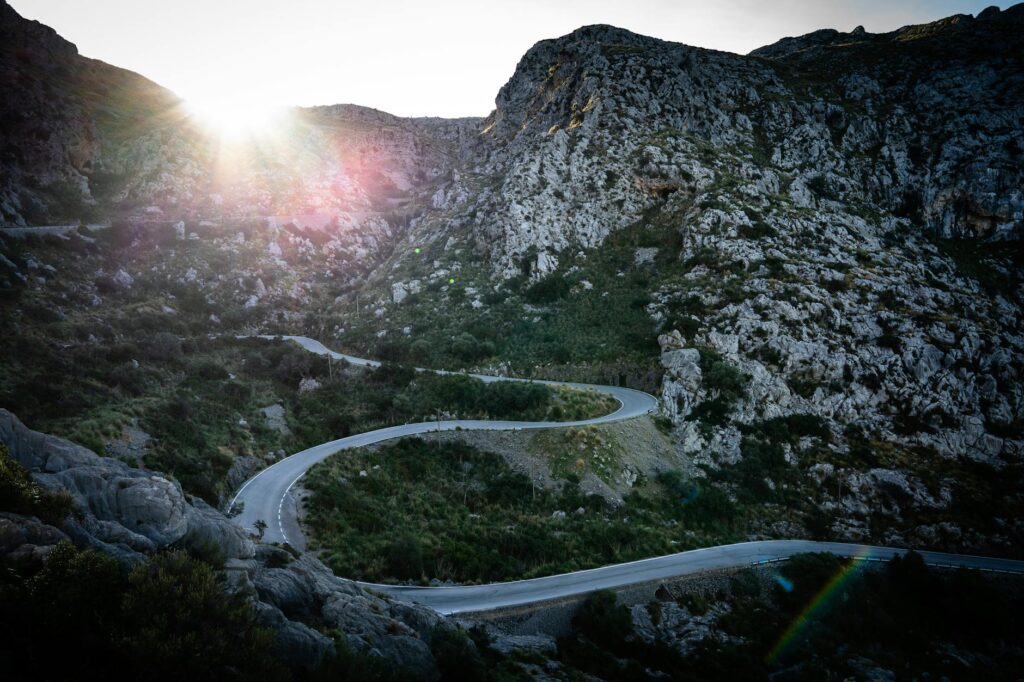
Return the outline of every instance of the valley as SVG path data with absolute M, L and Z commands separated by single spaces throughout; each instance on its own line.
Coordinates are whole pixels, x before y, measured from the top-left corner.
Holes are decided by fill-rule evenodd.
M 290 108 L 261 136 L 220 138 L 174 93 L 140 75 L 81 55 L 73 43 L 0 3 L 0 260 L 0 566 L 0 599 L 30 625 L 8 628 L 0 660 L 45 670 L 44 641 L 80 642 L 88 674 L 138 677 L 163 665 L 169 676 L 252 678 L 254 664 L 283 679 L 643 679 L 685 675 L 701 679 L 981 679 L 1015 669 L 1023 650 L 1016 617 L 997 605 L 1018 603 L 1024 529 L 1024 131 L 1023 4 L 881 32 L 821 30 L 738 54 L 688 46 L 597 23 L 537 43 L 524 54 L 486 117 L 406 118 L 351 104 Z M 474 612 L 574 608 L 561 632 L 507 633 Z M 48 613 L 76 598 L 128 646 L 59 629 Z M 848 574 L 829 610 L 785 655 L 777 643 L 814 595 Z M 982 635 L 974 637 L 929 610 L 927 593 L 957 586 L 965 597 L 941 597 Z M 136 600 L 149 600 L 170 614 L 149 640 L 131 628 L 145 611 Z M 866 634 L 883 617 L 929 634 L 886 642 Z M 100 607 L 60 586 L 75 582 L 127 598 Z M 202 585 L 193 612 L 176 612 L 174 593 L 190 580 Z M 169 634 L 203 624 L 210 623 L 210 650 Z M 629 589 L 654 581 L 665 588 L 633 604 Z M 877 619 L 854 601 L 880 605 Z

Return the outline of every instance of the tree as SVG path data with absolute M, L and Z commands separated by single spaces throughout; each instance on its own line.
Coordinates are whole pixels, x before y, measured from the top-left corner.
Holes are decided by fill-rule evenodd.
M 265 531 L 268 526 L 266 522 L 261 519 L 257 519 L 254 524 L 254 527 L 257 532 L 256 536 L 258 541 L 262 541 Z
M 574 627 L 596 645 L 612 651 L 621 650 L 623 646 L 633 634 L 633 624 L 631 614 L 625 606 L 618 604 L 616 594 L 608 589 L 589 594 L 572 619 Z
M 461 682 L 469 682 L 487 679 L 487 667 L 479 651 L 472 640 L 462 630 L 438 625 L 431 632 L 431 648 L 443 679 Z

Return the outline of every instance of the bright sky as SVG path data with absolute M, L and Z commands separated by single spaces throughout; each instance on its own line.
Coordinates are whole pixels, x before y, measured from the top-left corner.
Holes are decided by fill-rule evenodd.
M 643 34 L 692 45 L 742 53 L 783 38 L 826 27 L 847 31 L 862 23 L 869 32 L 881 32 L 958 13 L 976 13 L 992 2 L 963 0 L 771 0 L 521 0 L 514 2 L 451 0 L 9 0 L 20 15 L 43 22 L 77 45 L 81 53 L 140 73 L 198 103 L 285 105 L 356 103 L 400 115 L 481 116 L 490 113 L 498 90 L 512 74 L 520 57 L 536 41 L 566 34 L 584 24 L 610 23 Z

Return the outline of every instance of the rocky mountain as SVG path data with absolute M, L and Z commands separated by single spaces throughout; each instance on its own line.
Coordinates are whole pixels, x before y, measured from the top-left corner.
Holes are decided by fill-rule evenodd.
M 267 144 L 222 145 L 191 120 L 178 97 L 141 76 L 80 56 L 73 45 L 0 2 L 0 210 L 7 226 L 110 219 L 108 231 L 77 231 L 62 239 L 18 239 L 0 227 L 0 312 L 11 351 L 0 356 L 0 404 L 99 448 L 138 420 L 165 439 L 152 447 L 181 474 L 181 482 L 27 430 L 11 413 L 0 413 L 0 438 L 43 487 L 68 489 L 80 513 L 59 528 L 25 517 L 3 516 L 4 553 L 36 561 L 63 537 L 131 562 L 170 546 L 201 552 L 211 543 L 228 548 L 226 570 L 292 652 L 316 660 L 334 646 L 322 632 L 339 628 L 353 646 L 433 674 L 429 635 L 443 620 L 417 609 L 378 599 L 333 576 L 316 559 L 253 543 L 188 489 L 215 503 L 224 487 L 281 456 L 281 435 L 256 424 L 257 408 L 274 407 L 286 426 L 336 438 L 348 423 L 299 424 L 282 415 L 281 383 L 302 394 L 340 372 L 284 353 L 249 354 L 207 341 L 212 334 L 305 333 L 342 348 L 403 363 L 626 384 L 657 392 L 674 459 L 686 462 L 687 487 L 745 522 L 745 538 L 809 537 L 1019 557 L 1024 537 L 1024 271 L 1020 241 L 1024 233 L 1024 4 L 877 34 L 825 30 L 777 42 L 743 56 L 675 44 L 608 26 L 588 26 L 529 49 L 485 119 L 405 119 L 351 104 L 295 110 Z M 197 404 L 226 424 L 217 432 L 194 412 Z M 375 415 L 394 406 L 370 390 Z
M 514 359 L 517 345 L 547 339 L 531 359 L 556 376 L 566 364 L 577 372 L 645 346 L 639 307 L 660 336 L 663 408 L 682 452 L 725 481 L 747 470 L 776 501 L 796 489 L 816 500 L 802 523 L 825 524 L 837 538 L 1011 549 L 1022 530 L 1005 509 L 995 515 L 999 532 L 958 526 L 955 510 L 999 470 L 1019 481 L 1024 417 L 1021 259 L 1024 77 L 1020 56 L 1024 5 L 882 33 L 821 31 L 739 56 L 673 44 L 606 26 L 590 26 L 531 48 L 501 92 L 473 153 L 408 233 L 408 245 L 422 245 L 424 256 L 405 247 L 370 277 L 379 297 L 372 320 L 346 319 L 345 338 L 357 343 L 373 334 L 410 349 L 431 330 L 415 321 L 428 317 L 447 331 L 497 329 L 495 338 L 513 338 L 499 358 Z M 786 443 L 775 475 L 760 457 L 766 440 L 759 424 L 810 414 L 828 424 L 825 436 Z M 645 375 L 633 369 L 613 375 L 647 386 Z M 613 329 L 628 317 L 629 327 L 598 337 L 591 328 Z M 791 532 L 792 517 L 763 532 Z M 411 306 L 405 294 L 424 291 Z M 1015 483 L 1008 499 L 1022 499 Z
M 236 524 L 197 498 L 184 495 L 179 484 L 156 473 L 129 467 L 117 460 L 99 456 L 79 445 L 28 429 L 10 412 L 0 409 L 0 443 L 15 461 L 29 471 L 44 490 L 71 492 L 73 514 L 60 523 L 48 523 L 36 517 L 0 512 L 0 554 L 6 563 L 22 567 L 40 564 L 60 541 L 73 541 L 77 546 L 99 549 L 129 566 L 146 561 L 146 556 L 158 550 L 182 548 L 223 564 L 232 588 L 252 603 L 260 620 L 276 632 L 281 657 L 296 668 L 314 668 L 334 652 L 335 642 L 319 630 L 333 627 L 346 634 L 346 641 L 355 651 L 370 651 L 425 678 L 437 670 L 428 643 L 432 629 L 444 619 L 424 607 L 390 603 L 334 576 L 322 563 L 311 557 L 296 558 L 283 549 L 255 544 Z
M 888 34 L 822 32 L 786 40 L 742 56 L 673 44 L 607 26 L 588 26 L 562 38 L 540 42 L 524 56 L 484 125 L 481 150 L 452 188 L 450 226 L 473 224 L 469 233 L 506 277 L 517 271 L 517 260 L 530 252 L 541 275 L 554 270 L 560 253 L 599 245 L 606 235 L 667 204 L 668 208 L 730 182 L 734 191 L 777 197 L 793 208 L 812 210 L 834 204 L 881 211 L 946 237 L 1020 238 L 1023 201 L 1021 193 L 1022 126 L 1021 7 L 904 28 Z
M 291 111 L 263 146 L 248 142 L 230 146 L 209 135 L 190 113 L 186 103 L 171 92 L 137 74 L 79 55 L 76 47 L 44 25 L 24 20 L 5 2 L 0 5 L 0 83 L 8 94 L 0 108 L 3 179 L 0 188 L 0 222 L 16 225 L 103 220 L 123 216 L 214 219 L 225 215 L 252 217 L 321 215 L 317 221 L 340 219 L 343 226 L 387 219 L 400 224 L 403 204 L 450 169 L 478 120 L 403 119 L 362 107 L 343 105 Z

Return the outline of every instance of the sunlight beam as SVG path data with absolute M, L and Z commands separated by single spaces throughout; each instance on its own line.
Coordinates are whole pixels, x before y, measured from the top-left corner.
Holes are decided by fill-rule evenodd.
M 187 100 L 188 110 L 197 123 L 215 136 L 227 141 L 235 141 L 268 136 L 274 133 L 276 127 L 282 123 L 286 112 L 285 108 L 255 101 L 228 97 L 213 98 L 208 97 Z

